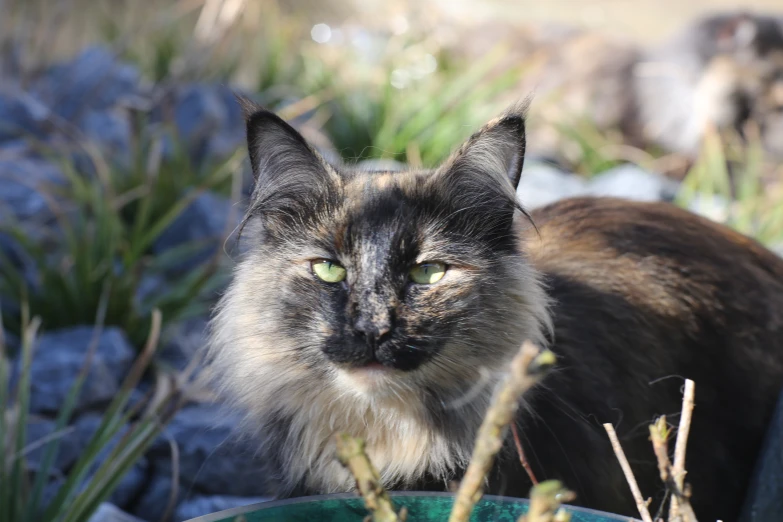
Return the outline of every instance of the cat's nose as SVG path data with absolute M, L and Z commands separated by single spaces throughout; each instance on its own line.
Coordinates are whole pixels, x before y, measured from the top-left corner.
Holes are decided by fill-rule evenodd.
M 389 337 L 391 330 L 391 319 L 386 317 L 373 319 L 362 314 L 357 320 L 354 325 L 355 331 L 367 340 L 368 344 L 374 346 L 378 346 Z

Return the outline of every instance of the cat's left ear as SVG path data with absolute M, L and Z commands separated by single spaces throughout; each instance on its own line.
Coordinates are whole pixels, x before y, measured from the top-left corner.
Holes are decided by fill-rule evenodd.
M 450 173 L 483 177 L 486 181 L 493 180 L 502 183 L 504 179 L 515 192 L 519 183 L 524 162 L 525 150 L 525 117 L 530 100 L 526 100 L 509 108 L 504 114 L 488 123 L 466 141 L 439 169 L 441 174 Z
M 334 203 L 338 189 L 339 180 L 335 171 L 307 142 L 304 137 L 280 117 L 244 98 L 238 97 L 245 116 L 248 150 L 255 183 L 249 212 L 265 219 L 267 223 L 283 220 L 296 221 L 299 216 L 312 214 L 317 207 Z

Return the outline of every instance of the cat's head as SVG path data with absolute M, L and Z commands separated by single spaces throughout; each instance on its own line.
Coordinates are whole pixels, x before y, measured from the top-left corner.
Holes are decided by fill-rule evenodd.
M 246 251 L 215 317 L 213 354 L 234 379 L 247 379 L 259 394 L 297 392 L 306 387 L 337 389 L 372 398 L 398 396 L 402 390 L 422 390 L 440 398 L 458 395 L 486 369 L 498 371 L 527 337 L 539 341 L 547 319 L 544 293 L 520 249 L 518 228 L 532 226 L 516 198 L 525 149 L 523 108 L 515 108 L 483 127 L 437 169 L 394 172 L 371 172 L 328 165 L 300 134 L 276 115 L 245 101 L 248 146 L 255 184 L 242 232 Z

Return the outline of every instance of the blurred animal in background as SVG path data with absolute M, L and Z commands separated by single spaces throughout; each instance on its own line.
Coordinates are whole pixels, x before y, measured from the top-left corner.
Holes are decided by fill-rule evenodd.
M 756 124 L 768 153 L 783 159 L 783 18 L 744 13 L 709 15 L 691 23 L 679 34 L 663 45 L 646 52 L 634 66 L 632 85 L 635 98 L 637 140 L 688 155 L 696 154 L 706 128 L 711 125 L 720 131 L 735 131 L 744 135 L 748 123 Z
M 632 41 L 584 29 L 545 24 L 515 29 L 493 30 L 486 26 L 473 27 L 465 45 L 457 45 L 456 52 L 469 59 L 477 59 L 493 45 L 504 42 L 510 46 L 506 63 L 523 63 L 523 77 L 508 99 L 533 93 L 529 119 L 528 156 L 551 160 L 571 168 L 582 160 L 585 136 L 599 133 L 606 136 L 606 143 L 622 143 L 641 149 L 679 155 L 688 160 L 695 159 L 708 128 L 746 138 L 756 132 L 770 159 L 783 159 L 783 17 L 742 12 L 724 12 L 700 17 L 660 44 L 646 48 Z

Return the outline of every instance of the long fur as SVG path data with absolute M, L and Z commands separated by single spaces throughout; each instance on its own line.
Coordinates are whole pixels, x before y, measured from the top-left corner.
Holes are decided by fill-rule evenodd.
M 304 491 L 336 492 L 350 489 L 352 481 L 334 458 L 333 436 L 342 430 L 367 439 L 369 454 L 388 487 L 411 487 L 425 475 L 444 483 L 466 463 L 492 390 L 510 357 L 525 337 L 544 345 L 551 326 L 547 299 L 536 272 L 524 261 L 511 227 L 523 217 L 514 196 L 524 156 L 524 103 L 475 133 L 439 170 L 392 173 L 335 172 L 292 134 L 292 130 L 257 107 L 246 107 L 251 158 L 258 182 L 246 221 L 245 238 L 253 244 L 236 268 L 233 281 L 218 305 L 212 325 L 210 357 L 222 393 L 248 414 L 246 429 L 255 434 L 270 465 L 271 483 L 280 496 Z M 453 329 L 427 364 L 384 378 L 384 391 L 364 391 L 322 353 L 323 339 L 339 327 L 328 320 L 329 311 L 299 296 L 307 272 L 301 257 L 330 257 L 328 243 L 342 242 L 342 255 L 355 261 L 351 268 L 359 274 L 351 284 L 355 294 L 369 288 L 362 306 L 371 307 L 378 298 L 372 289 L 401 234 L 416 244 L 419 260 L 452 254 L 471 266 L 449 268 L 448 277 L 419 309 L 433 320 L 453 323 Z M 361 217 L 379 213 L 389 235 L 379 235 Z M 408 207 L 419 223 L 409 223 L 396 213 L 396 203 Z M 287 321 L 287 302 L 295 303 L 300 328 Z M 423 324 L 415 335 L 436 337 Z M 352 230 L 335 238 L 335 229 Z

